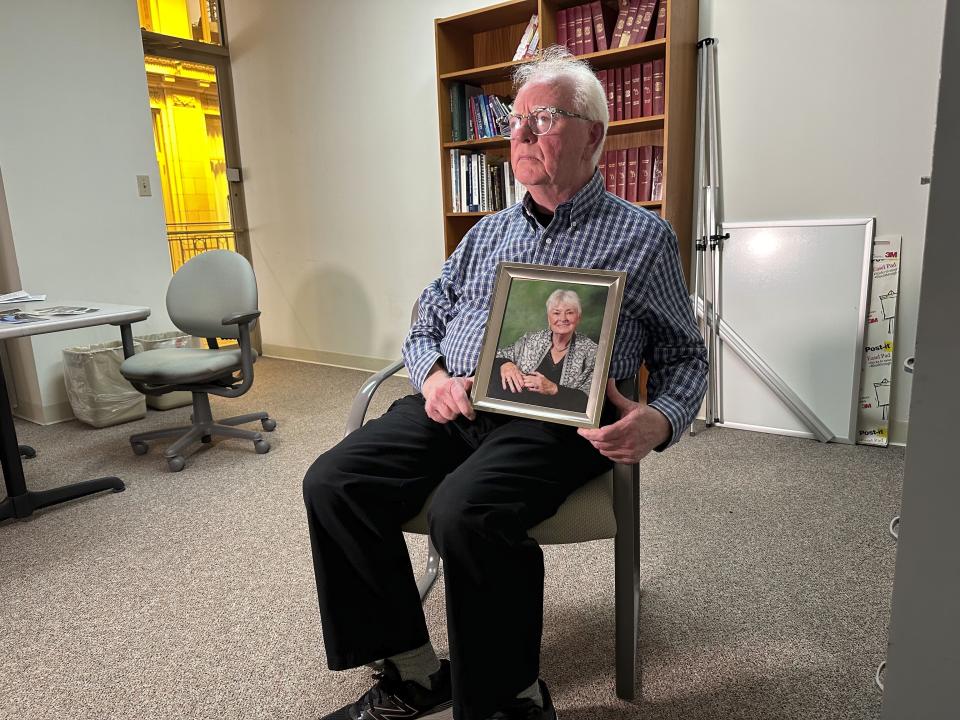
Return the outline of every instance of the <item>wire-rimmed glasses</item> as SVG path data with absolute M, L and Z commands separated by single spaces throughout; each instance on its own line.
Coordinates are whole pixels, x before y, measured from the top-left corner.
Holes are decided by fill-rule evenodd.
M 585 120 L 589 119 L 581 115 L 554 107 L 535 107 L 528 114 L 524 115 L 513 113 L 498 119 L 498 128 L 501 135 L 506 138 L 510 138 L 512 134 L 518 132 L 525 121 L 532 133 L 539 136 L 547 134 L 551 129 L 557 115 Z

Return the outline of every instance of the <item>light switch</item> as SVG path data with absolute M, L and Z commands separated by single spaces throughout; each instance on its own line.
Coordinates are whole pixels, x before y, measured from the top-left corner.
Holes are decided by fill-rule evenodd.
M 137 178 L 139 196 L 146 197 L 151 196 L 150 180 L 148 175 L 138 175 Z

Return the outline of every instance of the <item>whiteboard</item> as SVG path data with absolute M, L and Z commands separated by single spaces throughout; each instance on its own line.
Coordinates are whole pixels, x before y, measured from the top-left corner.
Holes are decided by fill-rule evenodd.
M 723 223 L 722 228 L 730 237 L 723 242 L 719 311 L 721 317 L 832 432 L 834 442 L 855 443 L 858 399 L 871 254 L 875 220 L 857 219 L 740 223 Z M 802 437 L 815 437 L 808 427 L 726 343 L 720 344 L 720 425 Z

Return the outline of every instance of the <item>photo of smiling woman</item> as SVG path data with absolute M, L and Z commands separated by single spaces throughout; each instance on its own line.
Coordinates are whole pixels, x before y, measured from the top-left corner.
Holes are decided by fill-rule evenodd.
M 585 412 L 595 367 L 598 349 L 597 343 L 578 329 L 583 317 L 583 309 L 578 292 L 561 288 L 553 291 L 546 300 L 545 327 L 525 332 L 513 342 L 498 348 L 490 379 L 488 392 L 491 397 L 578 412 Z

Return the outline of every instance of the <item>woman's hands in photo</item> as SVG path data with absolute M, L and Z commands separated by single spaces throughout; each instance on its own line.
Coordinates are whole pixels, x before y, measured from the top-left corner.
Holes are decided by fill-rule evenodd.
M 546 395 L 556 395 L 558 391 L 558 386 L 539 372 L 523 376 L 523 384 L 525 388 L 531 391 Z
M 516 364 L 508 361 L 502 364 L 500 371 L 502 387 L 505 390 L 509 390 L 515 393 L 521 392 L 524 387 L 524 376 Z

